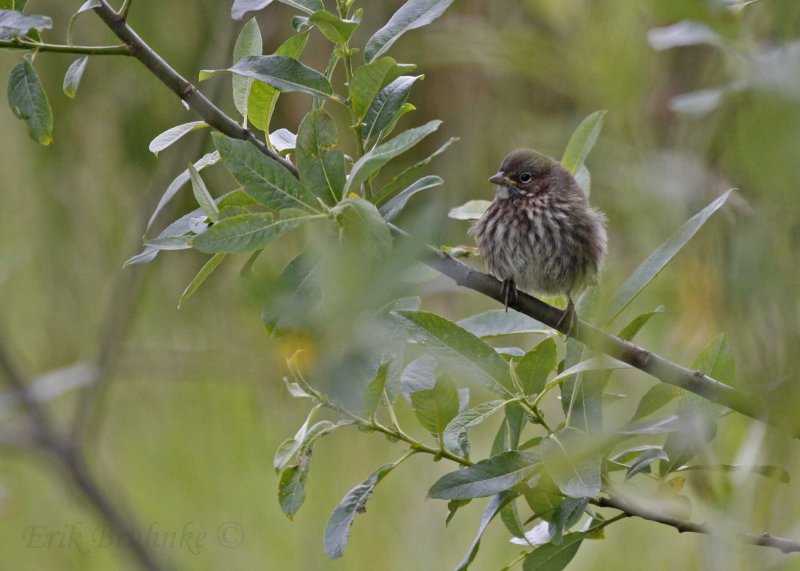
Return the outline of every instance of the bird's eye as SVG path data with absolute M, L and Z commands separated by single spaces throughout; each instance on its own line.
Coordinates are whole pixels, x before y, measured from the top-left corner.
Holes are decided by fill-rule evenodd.
M 523 183 L 527 183 L 531 181 L 532 177 L 530 173 L 525 172 L 519 175 L 519 181 Z

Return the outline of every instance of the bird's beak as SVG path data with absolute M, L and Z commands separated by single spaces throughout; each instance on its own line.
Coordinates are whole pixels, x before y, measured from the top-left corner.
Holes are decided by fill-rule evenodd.
M 508 178 L 502 170 L 491 177 L 489 178 L 489 182 L 498 185 L 507 185 L 512 181 Z

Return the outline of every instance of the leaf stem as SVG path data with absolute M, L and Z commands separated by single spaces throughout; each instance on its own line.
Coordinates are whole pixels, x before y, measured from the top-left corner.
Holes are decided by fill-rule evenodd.
M 129 56 L 134 55 L 130 47 L 124 44 L 119 45 L 97 46 L 82 46 L 59 44 L 50 44 L 32 41 L 17 37 L 7 40 L 0 40 L 0 48 L 24 50 L 32 50 L 42 52 L 67 53 L 89 55 L 106 55 Z

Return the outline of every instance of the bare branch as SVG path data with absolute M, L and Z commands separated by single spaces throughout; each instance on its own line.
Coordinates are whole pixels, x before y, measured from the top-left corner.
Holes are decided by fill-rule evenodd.
M 601 499 L 592 502 L 596 506 L 613 508 L 621 511 L 630 517 L 638 517 L 650 521 L 673 527 L 681 533 L 695 533 L 711 535 L 715 535 L 714 530 L 707 526 L 656 513 L 616 497 L 600 498 Z M 775 536 L 768 533 L 759 534 L 745 533 L 737 533 L 736 538 L 743 543 L 774 548 L 786 553 L 800 552 L 800 541 Z
M 134 55 L 126 44 L 109 46 L 90 46 L 51 44 L 26 40 L 17 36 L 9 40 L 0 40 L 0 48 L 11 49 L 28 50 L 42 52 L 67 53 L 72 54 L 95 55 L 105 55 L 128 56 Z

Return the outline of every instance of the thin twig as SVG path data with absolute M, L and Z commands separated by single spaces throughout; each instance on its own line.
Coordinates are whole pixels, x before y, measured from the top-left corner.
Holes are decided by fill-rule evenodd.
M 606 507 L 619 510 L 629 517 L 638 517 L 650 521 L 673 527 L 681 533 L 696 533 L 710 535 L 716 535 L 713 529 L 706 525 L 695 523 L 656 513 L 616 497 L 611 497 L 592 500 L 593 504 L 599 507 Z M 759 534 L 747 533 L 737 533 L 736 538 L 739 542 L 760 546 L 774 548 L 786 553 L 800 552 L 800 541 L 775 536 L 768 533 Z
M 9 40 L 0 40 L 0 48 L 7 49 L 32 50 L 32 51 L 62 53 L 92 55 L 132 56 L 133 54 L 130 48 L 126 44 L 105 46 L 88 46 L 57 44 L 51 44 L 26 40 L 18 37 L 15 37 Z
M 171 90 L 212 127 L 231 138 L 248 141 L 259 149 L 262 153 L 279 163 L 297 177 L 297 170 L 294 165 L 271 149 L 250 130 L 242 126 L 226 114 L 192 84 L 175 70 L 132 29 L 124 18 L 113 9 L 106 0 L 100 0 L 100 5 L 93 9 L 96 13 L 118 38 L 128 46 L 134 56 L 150 70 L 161 82 Z

